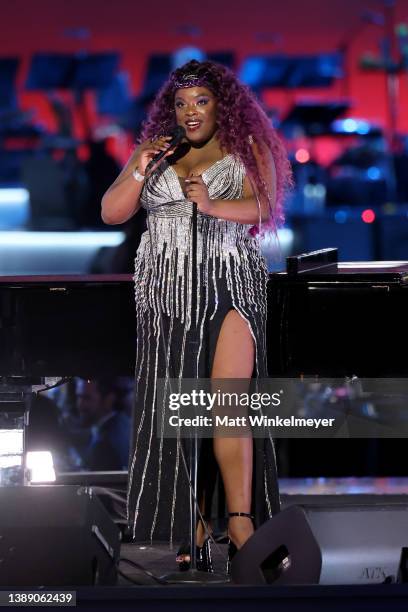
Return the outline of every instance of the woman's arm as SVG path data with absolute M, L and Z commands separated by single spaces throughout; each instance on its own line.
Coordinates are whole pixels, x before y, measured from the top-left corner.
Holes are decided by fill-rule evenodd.
M 143 188 L 144 182 L 137 182 L 132 175 L 137 166 L 137 151 L 136 149 L 117 178 L 105 193 L 101 202 L 101 217 L 104 223 L 109 224 L 118 224 L 123 223 L 133 216 L 139 210 L 140 206 L 139 200 Z
M 244 180 L 243 191 L 243 198 L 234 200 L 211 200 L 208 195 L 208 191 L 201 177 L 190 177 L 187 179 L 189 186 L 187 190 L 188 197 L 197 202 L 198 207 L 201 212 L 223 219 L 245 224 L 255 224 L 259 223 L 260 215 L 262 223 L 268 221 L 270 217 L 270 205 L 267 199 L 263 196 L 259 196 L 259 205 L 247 175 Z M 272 154 L 266 146 L 263 146 L 266 162 L 261 154 L 259 146 L 254 143 L 252 146 L 254 154 L 260 174 L 265 183 L 272 202 L 273 203 L 276 196 L 276 172 Z
M 163 137 L 154 142 L 146 141 L 136 148 L 118 177 L 105 193 L 101 202 L 101 217 L 105 224 L 118 224 L 123 223 L 132 217 L 140 209 L 140 196 L 144 185 L 144 181 L 138 181 L 131 175 L 136 168 L 140 174 L 144 175 L 147 165 L 154 156 L 159 152 L 168 149 L 167 140 L 172 137 Z M 166 155 L 172 153 L 169 150 Z

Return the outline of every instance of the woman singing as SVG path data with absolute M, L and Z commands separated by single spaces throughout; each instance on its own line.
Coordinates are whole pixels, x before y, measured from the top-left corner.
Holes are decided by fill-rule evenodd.
M 248 88 L 242 85 L 231 71 L 217 63 L 192 61 L 173 72 L 158 94 L 144 125 L 139 144 L 119 176 L 102 199 L 102 219 L 109 224 L 124 223 L 142 207 L 148 210 L 148 229 L 142 236 L 135 260 L 135 288 L 137 324 L 136 388 L 128 488 L 128 521 L 135 541 L 186 541 L 189 522 L 189 484 L 182 460 L 182 440 L 165 438 L 157 428 L 155 406 L 158 379 L 189 377 L 221 379 L 267 378 L 266 351 L 266 299 L 267 269 L 255 235 L 260 228 L 274 226 L 280 220 L 282 196 L 290 173 L 285 151 L 267 117 Z M 231 553 L 242 546 L 257 527 L 280 509 L 274 448 L 271 438 L 259 439 L 215 436 L 201 442 L 199 461 L 199 497 L 202 511 L 207 518 L 214 479 L 213 470 L 219 469 L 225 493 Z M 197 270 L 197 308 L 191 313 L 191 202 L 196 202 L 198 209 Z M 206 526 L 200 521 L 197 528 L 198 568 L 212 572 Z M 178 125 L 185 129 L 186 136 L 180 145 L 170 150 L 168 134 Z M 199 328 L 198 357 L 192 358 L 188 349 L 192 322 Z M 161 151 L 166 152 L 164 160 L 145 176 L 147 164 Z M 182 546 L 177 559 L 183 567 L 188 567 L 189 549 Z

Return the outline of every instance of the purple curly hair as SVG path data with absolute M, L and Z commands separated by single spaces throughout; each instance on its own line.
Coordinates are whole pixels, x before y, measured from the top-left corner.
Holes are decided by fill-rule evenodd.
M 217 98 L 217 131 L 220 144 L 223 149 L 238 156 L 243 163 L 258 197 L 267 198 L 271 212 L 271 220 L 266 224 L 262 224 L 262 228 L 274 228 L 284 220 L 283 209 L 283 202 L 286 189 L 291 183 L 291 169 L 285 149 L 270 121 L 251 90 L 240 82 L 232 71 L 221 65 L 211 61 L 200 62 L 192 60 L 171 73 L 169 78 L 160 90 L 143 124 L 140 139 L 142 141 L 160 134 L 167 134 L 175 125 L 174 96 L 183 81 L 188 83 L 192 74 L 198 84 L 209 88 Z M 251 145 L 251 141 L 264 145 L 259 148 L 260 155 L 264 158 L 265 164 L 269 163 L 266 158 L 268 148 L 272 155 L 276 171 L 276 199 L 272 202 L 265 183 L 260 174 L 257 162 Z M 259 226 L 254 226 L 252 234 L 259 232 Z

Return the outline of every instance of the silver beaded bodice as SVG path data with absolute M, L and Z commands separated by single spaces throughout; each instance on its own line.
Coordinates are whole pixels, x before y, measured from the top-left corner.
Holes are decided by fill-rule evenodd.
M 165 162 L 146 182 L 141 195 L 141 204 L 148 212 L 148 222 L 150 229 L 143 234 L 138 251 L 144 258 L 149 255 L 155 260 L 162 255 L 177 265 L 177 277 L 181 277 L 183 273 L 184 257 L 188 257 L 191 249 L 191 227 L 192 205 L 184 195 L 179 179 L 173 167 Z M 197 265 L 202 264 L 206 257 L 218 257 L 226 261 L 229 255 L 239 257 L 239 250 L 254 249 L 259 252 L 259 242 L 249 234 L 249 229 L 252 225 L 219 219 L 198 211 L 198 220 Z M 233 154 L 229 154 L 213 164 L 201 175 L 207 186 L 210 198 L 230 200 L 242 198 L 245 168 L 242 162 Z M 177 250 L 177 262 L 173 261 Z
M 179 179 L 174 168 L 164 161 L 157 171 L 146 181 L 141 196 L 141 205 L 156 216 L 189 216 L 191 205 L 184 195 Z M 213 164 L 201 175 L 208 188 L 210 199 L 238 199 L 242 197 L 243 178 L 245 174 L 245 168 L 241 161 L 231 153 Z

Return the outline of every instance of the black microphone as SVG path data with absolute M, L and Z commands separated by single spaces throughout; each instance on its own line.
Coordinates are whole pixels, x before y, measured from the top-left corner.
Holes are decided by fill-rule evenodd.
M 172 138 L 169 144 L 168 150 L 179 144 L 181 140 L 185 137 L 186 133 L 185 128 L 179 125 L 177 125 L 169 134 Z M 147 176 L 154 166 L 166 155 L 167 151 L 161 151 L 153 157 L 146 167 L 145 172 Z

